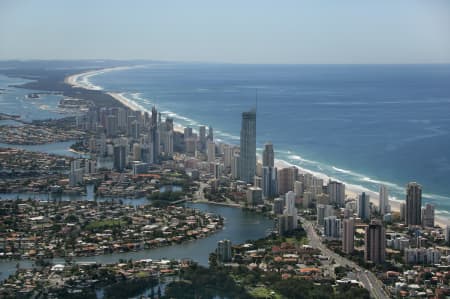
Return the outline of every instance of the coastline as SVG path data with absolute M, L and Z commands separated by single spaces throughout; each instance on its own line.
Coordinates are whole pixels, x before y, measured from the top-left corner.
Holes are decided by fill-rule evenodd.
M 284 160 L 276 159 L 275 164 L 277 168 L 291 167 L 293 166 L 299 169 L 299 173 L 309 173 L 324 180 L 324 183 L 330 179 L 340 181 L 346 185 L 345 196 L 349 199 L 357 199 L 360 193 L 364 192 L 370 196 L 370 201 L 376 206 L 378 206 L 379 197 L 379 193 L 359 185 L 350 184 L 332 177 L 326 174 L 309 170 L 288 162 Z M 102 88 L 94 85 L 87 80 L 83 83 L 79 83 L 77 80 L 81 77 L 86 78 L 111 71 L 129 69 L 143 66 L 123 66 L 84 72 L 72 75 L 65 78 L 64 82 L 73 87 L 90 90 L 89 88 L 98 88 L 94 90 L 103 90 Z M 149 110 L 143 107 L 134 101 L 124 96 L 124 93 L 112 92 L 103 92 L 113 98 L 124 106 L 134 111 L 138 110 L 150 112 Z M 435 218 L 435 225 L 439 226 L 443 228 L 447 225 L 450 225 L 450 218 L 437 215 Z M 389 203 L 391 206 L 391 211 L 399 213 L 401 200 L 395 199 L 391 196 L 389 198 Z M 180 124 L 175 124 L 174 130 L 182 133 L 184 128 Z
M 71 86 L 75 88 L 80 88 L 88 90 L 102 90 L 104 89 L 93 84 L 88 81 L 89 77 L 105 73 L 112 71 L 132 69 L 138 67 L 142 67 L 142 65 L 138 65 L 134 66 L 124 66 L 105 68 L 87 71 L 87 72 L 78 73 L 70 75 L 64 78 L 64 83 Z M 84 83 L 79 83 L 78 80 L 79 78 L 83 78 Z

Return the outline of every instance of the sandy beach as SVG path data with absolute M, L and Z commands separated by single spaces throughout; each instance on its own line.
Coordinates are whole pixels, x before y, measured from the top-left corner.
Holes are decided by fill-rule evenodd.
M 64 82 L 67 84 L 77 88 L 83 88 L 89 90 L 102 90 L 102 88 L 93 84 L 89 82 L 89 78 L 96 75 L 109 72 L 112 71 L 123 70 L 135 68 L 142 67 L 141 65 L 136 65 L 138 66 L 128 66 L 114 67 L 95 70 L 80 73 L 72 75 L 69 76 L 65 78 Z M 82 78 L 82 80 L 79 79 Z

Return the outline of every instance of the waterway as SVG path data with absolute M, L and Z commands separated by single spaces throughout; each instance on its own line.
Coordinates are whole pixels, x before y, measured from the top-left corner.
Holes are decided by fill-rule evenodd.
M 185 203 L 185 206 L 195 208 L 205 212 L 218 214 L 225 218 L 225 224 L 222 230 L 206 238 L 166 247 L 152 249 L 134 252 L 117 253 L 105 255 L 85 257 L 78 257 L 72 260 L 76 262 L 116 263 L 121 259 L 130 259 L 134 260 L 145 259 L 159 259 L 163 258 L 170 259 L 191 259 L 207 267 L 209 254 L 214 251 L 219 240 L 227 239 L 231 240 L 234 244 L 244 243 L 248 240 L 254 240 L 265 236 L 273 227 L 273 221 L 260 214 L 253 212 L 247 211 L 234 207 L 223 206 L 205 203 Z M 0 263 L 0 282 L 16 271 L 17 267 L 24 268 L 32 267 L 34 261 L 28 260 L 19 261 L 13 260 L 2 260 Z M 30 194 L 15 194 L 10 197 L 0 193 L 0 198 L 18 198 L 16 197 L 28 198 Z M 146 203 L 145 199 L 128 199 L 123 202 L 141 204 Z M 56 258 L 50 261 L 53 263 L 65 263 L 64 258 Z M 34 199 L 48 199 L 47 195 L 43 196 L 35 195 Z M 87 196 L 77 198 L 80 199 L 87 199 Z
M 0 147 L 7 148 L 15 148 L 22 149 L 30 151 L 48 153 L 46 154 L 62 155 L 72 157 L 77 157 L 84 156 L 77 153 L 70 151 L 70 147 L 75 141 L 66 141 L 64 142 L 57 142 L 45 144 L 37 145 L 22 145 L 12 144 L 0 143 Z
M 115 263 L 122 259 L 131 259 L 135 260 L 144 259 L 180 259 L 189 258 L 207 267 L 209 254 L 215 250 L 218 241 L 226 239 L 230 240 L 235 244 L 243 243 L 249 240 L 254 240 L 264 237 L 269 231 L 273 229 L 273 221 L 263 215 L 253 212 L 243 210 L 239 208 L 205 203 L 189 203 L 184 203 L 185 206 L 195 208 L 205 212 L 218 214 L 225 218 L 225 224 L 223 229 L 206 238 L 175 245 L 135 252 L 117 253 L 107 255 L 73 258 L 75 262 Z M 51 200 L 55 198 L 62 200 L 94 200 L 93 190 L 92 186 L 88 186 L 86 195 L 59 195 L 20 193 L 0 194 L 0 199 L 31 198 L 37 200 Z M 79 156 L 69 150 L 72 141 L 41 145 L 21 146 L 0 144 L 0 147 L 7 147 L 22 148 L 28 150 L 70 156 Z M 17 267 L 24 268 L 32 267 L 34 261 L 30 260 L 24 260 L 20 261 L 12 260 L 0 260 L 0 282 L 16 271 Z M 139 205 L 148 203 L 148 200 L 144 198 L 136 199 L 120 199 L 124 204 Z M 64 258 L 56 258 L 50 261 L 55 264 L 65 262 Z M 110 198 L 97 198 L 95 200 L 113 200 Z

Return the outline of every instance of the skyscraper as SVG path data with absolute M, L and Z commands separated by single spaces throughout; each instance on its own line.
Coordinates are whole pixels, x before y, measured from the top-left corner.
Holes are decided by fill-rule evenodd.
M 199 129 L 199 150 L 203 152 L 205 151 L 206 147 L 206 127 L 204 126 L 200 126 Z
M 209 126 L 207 140 L 210 141 L 214 141 L 213 133 L 213 129 L 212 126 Z
M 424 227 L 434 227 L 435 213 L 434 205 L 430 204 L 425 204 L 427 205 L 423 208 L 422 209 L 422 222 Z
M 343 219 L 343 224 L 342 245 L 342 251 L 347 254 L 351 254 L 353 252 L 354 248 L 354 237 L 355 231 L 354 224 L 354 220 L 353 218 Z
M 287 193 L 289 191 L 293 191 L 294 189 L 294 184 L 297 179 L 298 175 L 298 168 L 297 168 L 293 166 L 291 167 L 285 168 L 278 170 L 278 193 L 281 194 Z
M 232 258 L 231 253 L 231 241 L 229 240 L 222 240 L 218 242 L 218 246 L 216 251 L 217 257 L 218 262 L 224 263 L 222 262 L 227 262 L 231 261 Z
M 345 185 L 342 183 L 334 181 L 330 181 L 328 185 L 328 193 L 329 195 L 330 203 L 339 207 L 344 207 L 345 203 Z
M 341 220 L 335 216 L 329 216 L 325 218 L 324 219 L 324 233 L 325 237 L 330 238 L 340 238 L 341 236 Z
M 369 206 L 370 201 L 370 197 L 365 192 L 361 192 L 363 193 L 359 195 L 357 206 L 357 216 L 363 220 L 369 220 L 370 218 L 370 204 Z
M 266 143 L 263 151 L 262 158 L 263 162 L 262 166 L 265 167 L 274 167 L 274 153 L 273 144 L 269 142 L 270 143 Z
M 316 208 L 317 208 L 317 224 L 322 225 L 324 224 L 324 220 L 325 218 L 333 215 L 333 207 L 330 205 L 328 205 L 318 204 Z
M 214 162 L 216 158 L 215 154 L 216 148 L 215 143 L 213 141 L 209 140 L 207 143 L 207 158 L 208 162 Z
M 115 170 L 118 171 L 122 171 L 125 169 L 126 165 L 126 147 L 122 145 L 115 145 L 113 149 L 113 165 Z
M 114 137 L 117 135 L 118 125 L 118 121 L 116 116 L 114 115 L 108 115 L 106 119 L 106 133 L 108 137 Z
M 405 221 L 406 225 L 421 225 L 422 221 L 421 220 L 421 210 L 422 190 L 421 186 L 415 182 L 412 182 L 407 185 L 406 206 L 406 214 Z
M 388 212 L 389 201 L 388 196 L 388 191 L 385 185 L 381 185 L 380 187 L 379 196 L 379 210 L 381 215 L 383 215 Z
M 296 229 L 297 227 L 297 209 L 295 206 L 295 199 L 296 201 L 295 193 L 291 191 L 290 191 L 285 194 L 285 206 L 284 215 L 292 216 L 293 218 L 293 229 Z
M 380 221 L 374 220 L 366 227 L 365 240 L 365 261 L 371 261 L 376 264 L 383 263 L 385 260 L 385 249 L 386 245 L 385 234 L 385 229 Z
M 448 244 L 450 244 L 450 225 L 447 225 L 444 230 L 445 243 L 446 242 Z
M 240 150 L 239 173 L 239 177 L 241 180 L 251 184 L 253 181 L 254 176 L 256 172 L 256 110 L 251 111 L 242 113 L 242 123 L 240 137 Z
M 263 167 L 262 183 L 263 195 L 264 198 L 273 198 L 278 195 L 277 188 L 277 169 L 273 167 L 267 167 Z
M 150 141 L 152 149 L 153 156 L 153 163 L 157 163 L 159 161 L 160 151 L 160 139 L 158 127 L 158 116 L 157 111 L 155 106 L 153 106 L 152 111 L 151 119 L 150 132 Z

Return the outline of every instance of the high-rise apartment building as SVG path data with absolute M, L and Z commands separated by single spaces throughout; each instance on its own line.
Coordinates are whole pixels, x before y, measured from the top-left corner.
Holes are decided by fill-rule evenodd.
M 347 254 L 351 254 L 353 252 L 354 248 L 354 237 L 355 231 L 354 220 L 353 218 L 343 219 L 343 224 L 342 245 L 342 251 Z
M 240 135 L 240 148 L 239 171 L 239 176 L 240 180 L 244 181 L 251 184 L 253 181 L 256 171 L 256 110 L 251 111 L 242 113 L 242 123 Z
M 262 182 L 263 196 L 265 198 L 273 198 L 278 195 L 277 186 L 277 169 L 273 167 L 269 167 L 267 166 L 263 168 Z
M 329 199 L 330 203 L 339 207 L 344 207 L 345 203 L 345 184 L 338 182 L 334 181 L 330 181 L 328 185 L 328 189 Z
M 407 185 L 406 206 L 405 224 L 409 226 L 412 225 L 421 225 L 422 221 L 421 220 L 421 209 L 422 193 L 422 189 L 421 185 L 420 185 L 415 182 L 412 182 Z
M 381 185 L 380 187 L 379 196 L 379 211 L 381 215 L 383 215 L 389 212 L 389 206 L 388 191 L 385 185 Z
M 365 260 L 370 261 L 376 264 L 383 263 L 385 260 L 385 252 L 386 244 L 385 233 L 385 229 L 380 221 L 374 220 L 366 227 L 365 240 Z
M 425 204 L 427 205 L 423 208 L 422 209 L 422 223 L 424 227 L 430 227 L 428 228 L 434 227 L 435 215 L 435 210 L 434 205 L 430 204 Z
M 265 167 L 274 167 L 274 153 L 273 144 L 271 143 L 266 143 L 264 147 L 263 153 L 262 156 L 262 166 Z
M 293 166 L 291 167 L 285 168 L 278 170 L 278 190 L 279 194 L 283 194 L 294 190 L 294 183 L 297 179 L 298 173 L 298 168 L 297 168 Z
M 357 214 L 360 219 L 365 220 L 369 220 L 370 218 L 370 197 L 364 192 L 362 192 L 359 196 L 357 204 Z

